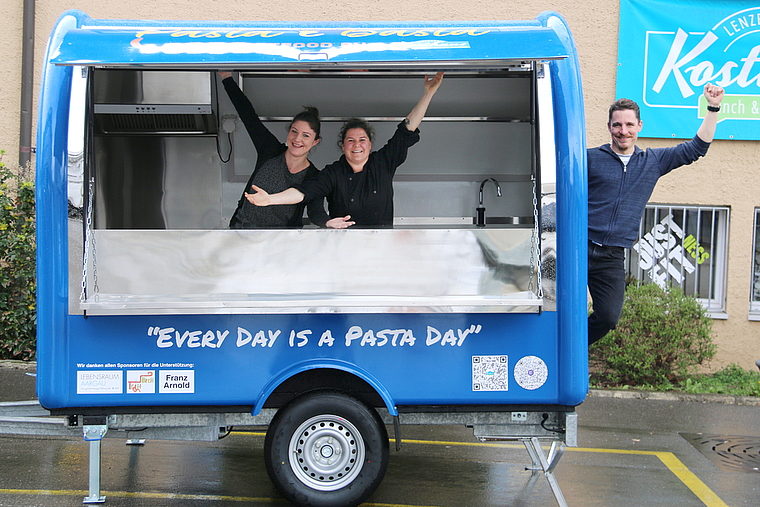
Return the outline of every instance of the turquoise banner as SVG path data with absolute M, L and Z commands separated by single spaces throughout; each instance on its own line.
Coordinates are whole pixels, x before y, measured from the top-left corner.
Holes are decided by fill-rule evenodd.
M 760 0 L 621 0 L 616 97 L 632 99 L 640 105 L 643 124 L 641 137 L 690 139 L 694 136 L 706 111 L 706 104 L 701 91 L 708 82 L 722 86 L 726 91 L 715 139 L 760 140 Z

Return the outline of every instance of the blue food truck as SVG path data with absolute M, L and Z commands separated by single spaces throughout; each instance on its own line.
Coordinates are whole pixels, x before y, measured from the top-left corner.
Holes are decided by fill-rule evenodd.
M 576 408 L 587 395 L 586 207 L 585 136 L 582 88 L 574 40 L 562 16 L 548 11 L 529 21 L 468 22 L 334 23 L 99 20 L 73 9 L 62 14 L 49 40 L 42 73 L 37 139 L 38 357 L 37 393 L 41 407 L 79 429 L 91 444 L 89 504 L 103 501 L 99 488 L 99 440 L 110 431 L 139 437 L 215 439 L 234 425 L 266 424 L 265 465 L 274 484 L 294 505 L 357 506 L 380 484 L 389 459 L 389 429 L 398 449 L 405 424 L 466 424 L 479 439 L 512 439 L 524 442 L 535 467 L 544 472 L 560 505 L 565 504 L 552 472 L 566 445 L 578 445 Z M 394 227 L 335 230 L 308 225 L 298 229 L 229 229 L 229 221 L 258 155 L 221 83 L 218 71 L 229 71 L 270 130 L 284 140 L 289 119 L 306 103 L 320 107 L 323 143 L 310 157 L 320 169 L 341 155 L 331 143 L 346 118 L 359 116 L 373 123 L 380 147 L 422 93 L 422 76 L 444 70 L 445 78 L 420 128 L 421 138 L 394 176 Z M 540 443 L 553 443 L 547 460 Z

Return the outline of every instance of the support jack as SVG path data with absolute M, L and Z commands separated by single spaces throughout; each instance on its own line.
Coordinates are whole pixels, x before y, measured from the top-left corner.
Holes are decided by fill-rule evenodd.
M 100 424 L 96 425 L 83 425 L 84 440 L 89 442 L 89 495 L 83 501 L 84 504 L 99 504 L 105 502 L 106 497 L 100 495 L 101 452 L 101 441 L 107 432 L 108 428 L 107 424 Z
M 523 443 L 533 462 L 532 466 L 526 469 L 543 472 L 551 488 L 559 507 L 567 507 L 567 504 L 561 491 L 554 474 L 554 470 L 565 450 L 566 446 L 564 442 L 553 441 L 547 458 L 544 454 L 543 449 L 538 438 L 520 438 Z

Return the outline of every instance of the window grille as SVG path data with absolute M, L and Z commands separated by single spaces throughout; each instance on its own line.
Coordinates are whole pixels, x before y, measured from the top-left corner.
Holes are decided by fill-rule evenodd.
M 639 238 L 631 250 L 627 252 L 626 271 L 628 277 L 665 286 L 669 284 L 680 287 L 686 295 L 696 297 L 713 318 L 725 318 L 725 298 L 729 213 L 729 207 L 674 205 L 650 205 L 646 207 L 639 229 Z M 757 307 L 760 313 L 760 299 Z
M 750 303 L 749 320 L 760 320 L 760 208 L 755 208 L 753 250 L 752 254 L 753 264 L 752 281 L 750 295 Z

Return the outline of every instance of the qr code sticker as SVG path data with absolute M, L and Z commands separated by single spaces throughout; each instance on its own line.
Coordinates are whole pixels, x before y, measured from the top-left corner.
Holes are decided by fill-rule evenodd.
M 504 355 L 497 356 L 472 356 L 472 387 L 473 391 L 507 391 L 509 374 L 508 365 L 508 356 Z

